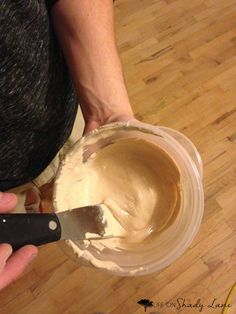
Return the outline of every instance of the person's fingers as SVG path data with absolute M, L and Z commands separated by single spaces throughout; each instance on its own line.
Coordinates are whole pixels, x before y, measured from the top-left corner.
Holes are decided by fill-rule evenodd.
M 11 210 L 16 206 L 17 200 L 17 196 L 15 194 L 11 193 L 0 192 L 0 213 L 2 213 L 7 212 Z
M 3 270 L 0 274 L 0 290 L 4 288 L 8 285 L 13 282 L 20 277 L 27 266 L 36 256 L 38 252 L 38 248 L 32 245 L 26 245 L 11 255 L 8 259 Z
M 83 130 L 83 135 L 86 135 L 87 134 L 94 129 L 98 128 L 100 126 L 99 122 L 95 121 L 90 121 L 86 123 L 85 122 L 84 132 Z
M 12 249 L 11 245 L 7 244 L 0 244 L 0 275 L 5 266 L 7 260 L 10 256 L 12 253 Z
M 109 120 L 105 121 L 102 123 L 96 120 L 89 120 L 85 123 L 84 132 L 83 130 L 83 135 L 85 135 L 89 133 L 91 131 L 105 124 L 115 122 L 123 122 L 132 121 L 136 121 L 136 119 L 131 115 L 113 115 Z

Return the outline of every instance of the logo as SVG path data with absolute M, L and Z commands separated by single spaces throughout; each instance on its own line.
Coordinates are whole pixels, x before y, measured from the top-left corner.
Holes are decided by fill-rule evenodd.
M 151 301 L 148 299 L 142 299 L 137 302 L 137 303 L 142 306 L 144 306 L 145 310 L 146 313 L 147 306 L 148 307 L 153 307 L 154 305 L 153 306 L 153 301 Z
M 161 301 L 155 302 L 151 300 L 147 299 L 141 299 L 136 303 L 144 307 L 144 311 L 146 312 L 148 308 L 152 308 L 152 307 L 161 309 L 164 308 L 173 308 L 180 312 L 183 309 L 188 309 L 189 313 L 191 313 L 191 309 L 195 314 L 197 310 L 200 313 L 207 311 L 209 309 L 220 311 L 223 314 L 236 313 L 235 305 L 236 297 L 236 284 L 235 282 L 230 290 L 227 298 L 225 302 L 219 302 L 216 297 L 208 303 L 203 303 L 200 297 L 196 300 L 192 300 L 181 297 L 179 297 L 170 301 Z M 152 312 L 149 314 L 159 314 L 156 312 Z

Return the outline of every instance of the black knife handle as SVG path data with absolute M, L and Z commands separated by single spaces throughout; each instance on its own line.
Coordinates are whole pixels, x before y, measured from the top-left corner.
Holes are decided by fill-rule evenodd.
M 27 244 L 32 244 L 37 246 L 55 241 L 60 240 L 61 236 L 61 226 L 56 214 L 35 214 L 28 214 L 18 213 L 16 214 L 0 214 L 0 243 L 7 243 L 12 245 L 14 251 L 23 246 Z

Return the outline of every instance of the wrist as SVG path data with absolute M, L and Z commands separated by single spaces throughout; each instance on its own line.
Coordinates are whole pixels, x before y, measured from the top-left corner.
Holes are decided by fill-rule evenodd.
M 134 116 L 127 92 L 124 82 L 115 82 L 108 87 L 102 83 L 100 79 L 100 83 L 86 84 L 82 86 L 80 90 L 77 90 L 78 99 L 81 106 L 82 111 L 85 121 L 88 122 L 93 120 L 99 122 L 100 125 L 111 122 L 115 121 L 118 119 L 126 119 L 133 118 Z
M 129 101 L 127 99 L 122 101 L 116 102 L 109 102 L 109 103 L 102 101 L 98 101 L 100 102 L 94 101 L 89 103 L 81 101 L 80 103 L 85 122 L 85 127 L 84 134 L 85 134 L 94 129 L 105 124 L 106 124 L 118 121 L 128 121 L 134 119 L 134 115 Z
M 96 121 L 101 125 L 119 120 L 126 120 L 134 118 L 134 115 L 130 104 L 127 100 L 126 102 L 123 101 L 115 103 L 116 102 L 105 102 L 99 101 L 101 102 L 89 102 L 89 103 L 81 101 L 80 103 L 82 111 L 85 121 L 85 123 L 92 121 Z

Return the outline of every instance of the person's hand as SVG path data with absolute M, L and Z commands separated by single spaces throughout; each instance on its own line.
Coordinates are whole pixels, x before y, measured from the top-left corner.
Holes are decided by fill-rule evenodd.
M 36 247 L 32 245 L 27 245 L 12 253 L 12 249 L 11 245 L 7 244 L 0 244 L 0 291 L 21 276 L 27 266 L 36 256 L 38 251 Z M 0 213 L 10 212 L 9 211 L 14 208 L 17 202 L 17 198 L 15 194 L 11 193 L 4 193 L 0 192 Z
M 91 115 L 91 117 L 87 117 L 87 121 L 85 121 L 84 135 L 85 134 L 86 134 L 94 129 L 99 127 L 105 124 L 114 122 L 125 121 L 130 121 L 135 119 L 133 114 L 129 107 L 129 110 L 126 110 L 128 111 L 121 114 L 117 113 L 118 114 L 114 114 L 108 118 L 104 117 L 104 119 L 99 119 Z

